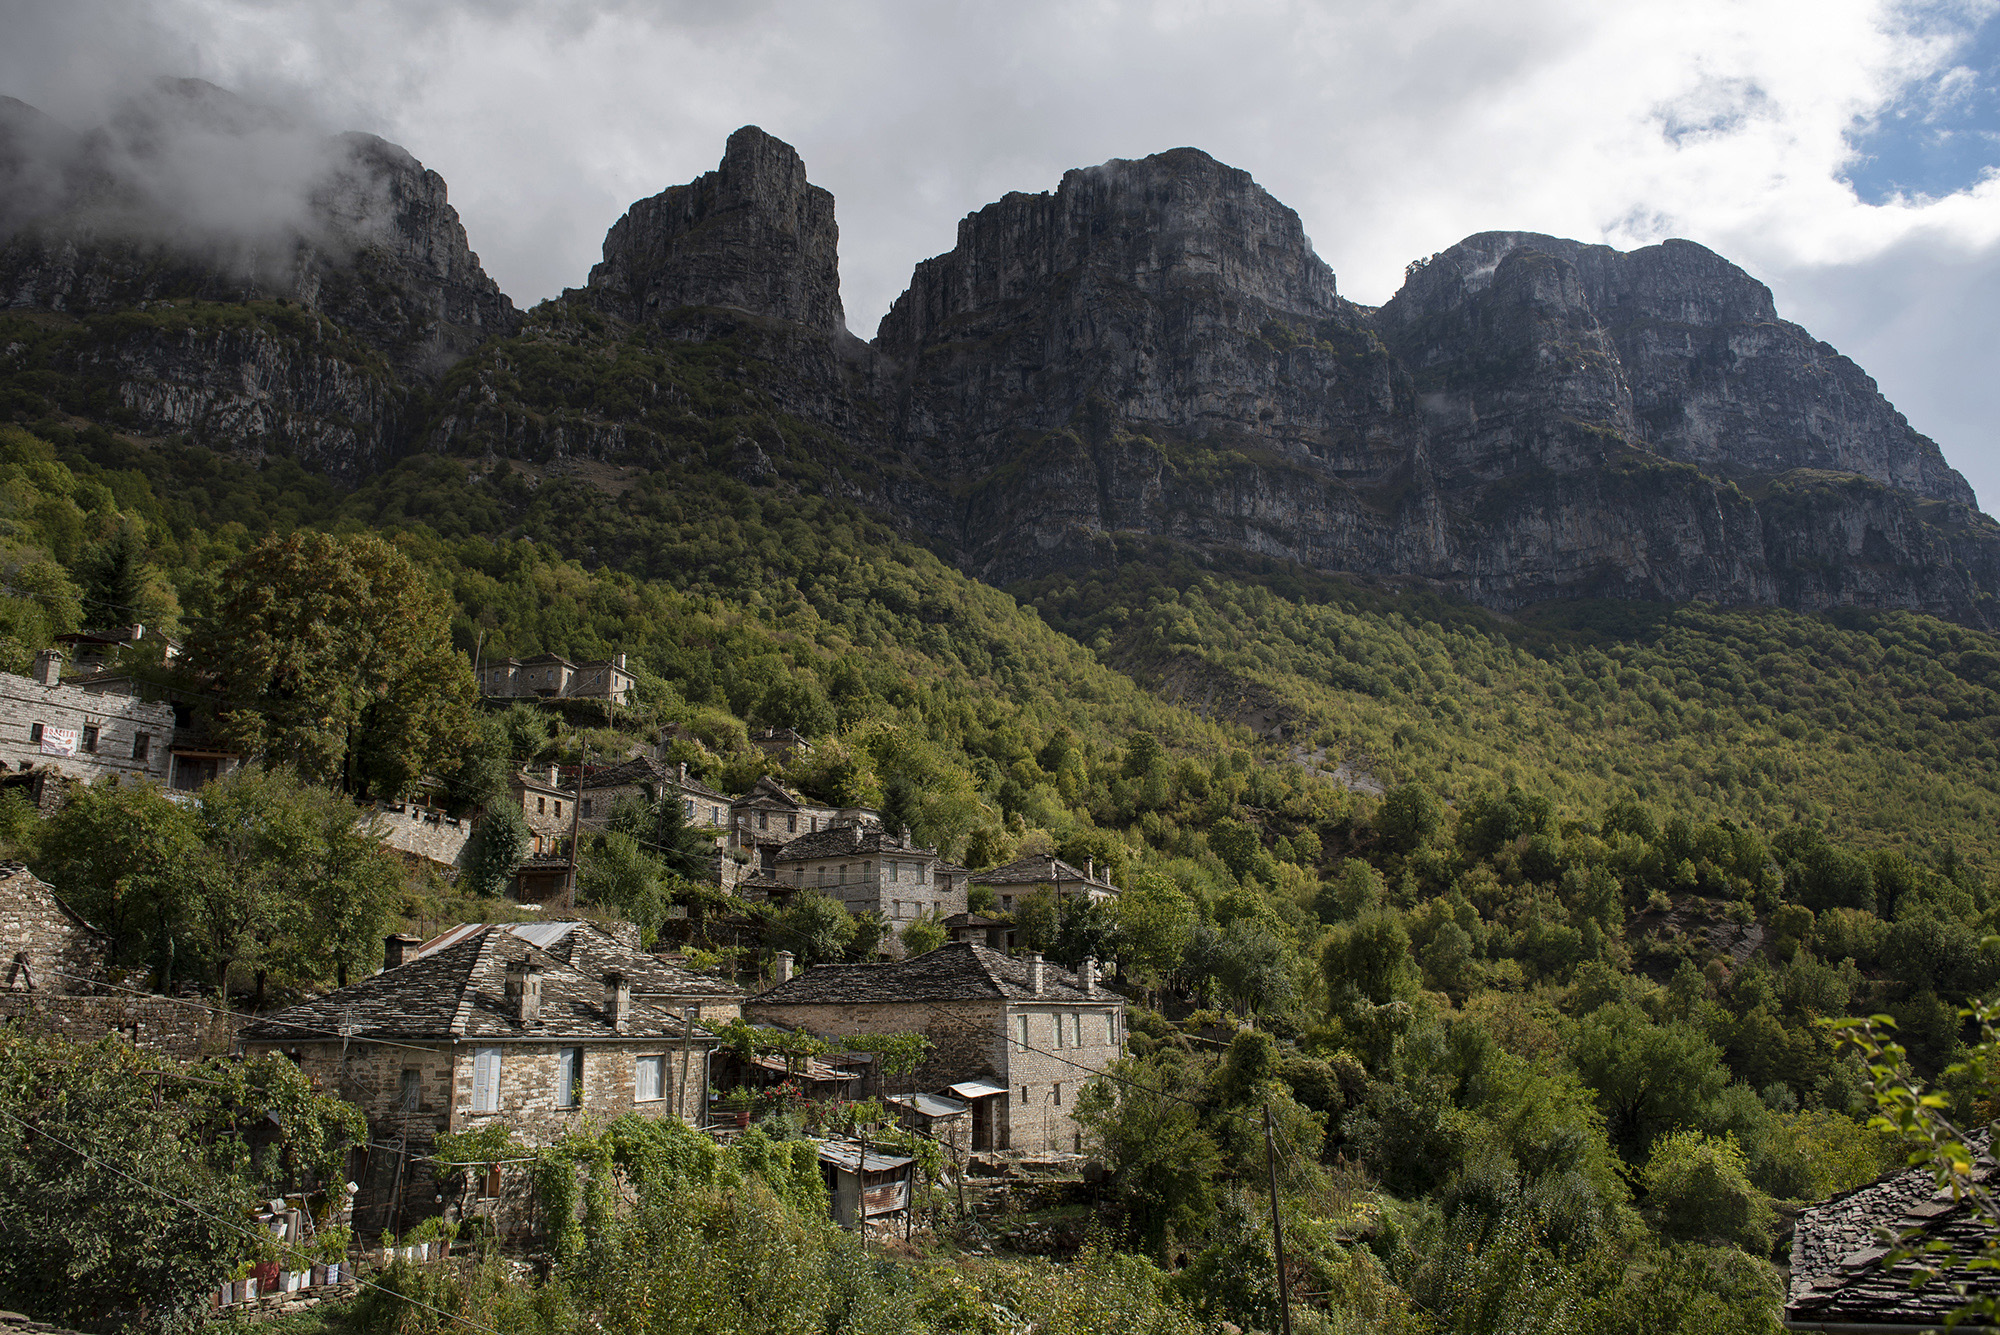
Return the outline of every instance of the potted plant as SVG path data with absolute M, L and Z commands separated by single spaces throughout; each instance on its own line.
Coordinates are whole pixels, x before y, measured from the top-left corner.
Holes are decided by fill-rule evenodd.
M 745 1088 L 739 1087 L 730 1090 L 722 1096 L 719 1105 L 725 1125 L 732 1121 L 739 1128 L 747 1127 L 755 1099 L 753 1093 Z

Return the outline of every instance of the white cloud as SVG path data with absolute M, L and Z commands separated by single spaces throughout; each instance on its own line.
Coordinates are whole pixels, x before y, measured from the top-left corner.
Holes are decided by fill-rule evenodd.
M 139 19 L 112 23 L 104 0 L 28 4 L 0 62 L 0 89 L 32 101 L 95 88 L 145 68 L 198 73 L 234 87 L 300 89 L 333 121 L 395 138 L 444 175 L 489 270 L 524 303 L 583 282 L 606 228 L 631 200 L 713 168 L 729 130 L 752 121 L 799 146 L 812 177 L 837 195 L 849 321 L 866 336 L 920 259 L 950 247 L 957 218 L 1011 190 L 1052 190 L 1064 169 L 1191 144 L 1245 169 L 1297 210 L 1350 296 L 1377 303 L 1394 291 L 1406 262 L 1481 229 L 1528 228 L 1628 246 L 1679 234 L 1712 246 L 1774 284 L 1784 310 L 1858 358 L 1983 491 L 2000 495 L 2000 458 L 1987 431 L 2000 357 L 1987 311 L 1967 294 L 1995 292 L 2000 268 L 2000 180 L 1949 197 L 1865 205 L 1845 182 L 1853 131 L 1929 80 L 1935 109 L 1962 95 L 1961 37 L 1994 7 L 1989 0 L 1902 10 L 1865 0 L 1600 4 L 1582 0 L 1400 0 L 974 4 L 895 0 L 732 6 L 482 0 L 299 6 L 268 0 L 151 0 Z

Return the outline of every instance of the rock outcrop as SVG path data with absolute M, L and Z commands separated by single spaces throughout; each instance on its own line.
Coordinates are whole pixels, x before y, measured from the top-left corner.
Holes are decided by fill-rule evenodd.
M 752 125 L 733 132 L 718 170 L 634 204 L 606 235 L 602 262 L 592 269 L 586 291 L 605 311 L 642 322 L 687 307 L 725 308 L 789 322 L 830 337 L 847 332 L 839 288 L 836 227 L 832 194 L 807 182 L 805 165 L 793 148 Z

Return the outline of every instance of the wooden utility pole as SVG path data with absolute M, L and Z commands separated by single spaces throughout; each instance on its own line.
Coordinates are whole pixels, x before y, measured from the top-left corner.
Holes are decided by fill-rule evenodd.
M 683 1013 L 684 1034 L 683 1038 L 681 1070 L 679 1074 L 682 1092 L 693 1083 L 691 1069 L 691 1051 L 692 1033 L 698 1011 L 696 1006 L 686 1006 Z M 706 1128 L 707 1091 L 704 1085 L 697 1089 L 696 1111 L 699 1115 L 697 1125 Z
M 565 890 L 566 910 L 571 912 L 575 910 L 580 812 L 589 752 L 586 746 L 579 767 L 575 792 L 573 796 Z
M 1281 1313 L 1281 1335 L 1291 1335 L 1291 1313 L 1288 1278 L 1279 1204 L 1279 1186 L 1275 1158 L 1275 1141 L 1270 1107 L 1267 1101 L 1263 1114 L 1271 1203 L 1271 1216 Z

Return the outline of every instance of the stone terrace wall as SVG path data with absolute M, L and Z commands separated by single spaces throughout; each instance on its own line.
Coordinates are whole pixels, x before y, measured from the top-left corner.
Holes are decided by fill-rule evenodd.
M 233 1045 L 235 1030 L 253 1016 L 220 1015 L 198 1005 L 160 996 L 78 995 L 0 991 L 0 1023 L 18 1024 L 36 1032 L 55 1034 L 76 1042 L 93 1043 L 114 1032 L 136 1046 L 184 1059 L 227 1051 Z

